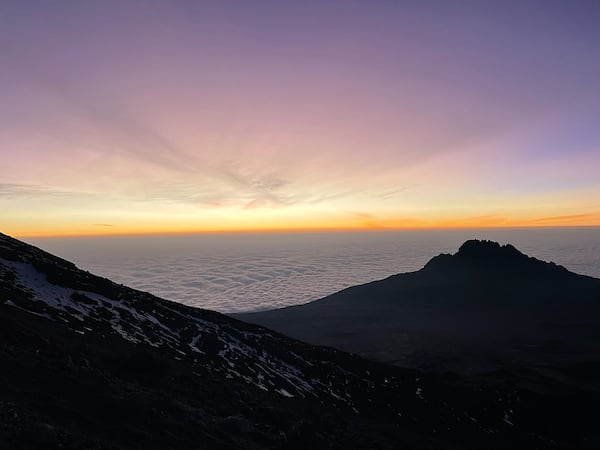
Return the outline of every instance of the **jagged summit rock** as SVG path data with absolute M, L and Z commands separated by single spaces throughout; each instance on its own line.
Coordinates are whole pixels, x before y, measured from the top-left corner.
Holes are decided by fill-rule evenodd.
M 469 240 L 463 243 L 458 250 L 457 255 L 464 258 L 469 258 L 502 259 L 510 260 L 527 258 L 527 256 L 522 253 L 510 244 L 501 245 L 497 242 L 489 240 Z
M 542 261 L 524 254 L 511 244 L 502 245 L 495 241 L 474 239 L 464 242 L 455 254 L 441 254 L 432 258 L 425 266 L 425 270 L 433 270 L 448 276 L 470 276 L 475 272 L 481 275 L 483 271 L 495 271 L 495 276 L 507 276 L 506 272 L 519 273 L 526 276 L 548 276 L 549 272 L 553 273 L 557 276 L 569 275 L 567 269 L 552 262 Z

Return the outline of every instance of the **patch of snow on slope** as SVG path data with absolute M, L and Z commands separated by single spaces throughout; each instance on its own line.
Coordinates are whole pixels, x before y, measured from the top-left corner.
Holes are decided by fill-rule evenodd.
M 225 376 L 241 379 L 261 389 L 275 391 L 284 397 L 329 395 L 339 401 L 350 404 L 349 400 L 341 397 L 330 389 L 326 380 L 308 376 L 307 371 L 312 371 L 316 363 L 307 360 L 296 353 L 290 355 L 291 359 L 264 351 L 263 339 L 279 339 L 267 331 L 259 333 L 236 328 L 228 324 L 206 320 L 199 315 L 158 300 L 150 312 L 135 306 L 140 298 L 135 293 L 123 299 L 116 300 L 97 293 L 56 285 L 49 282 L 45 274 L 39 271 L 30 263 L 0 260 L 0 267 L 6 267 L 14 273 L 16 283 L 22 285 L 22 289 L 30 294 L 35 306 L 13 302 L 9 305 L 46 318 L 65 322 L 65 326 L 80 334 L 88 332 L 98 333 L 105 326 L 116 336 L 133 343 L 165 348 L 172 352 L 175 358 L 187 357 L 186 351 L 191 351 L 201 358 L 200 363 Z M 216 337 L 220 347 L 214 358 L 203 351 L 202 342 L 204 335 Z M 332 370 L 343 370 L 335 365 Z M 36 309 L 31 312 L 27 307 Z

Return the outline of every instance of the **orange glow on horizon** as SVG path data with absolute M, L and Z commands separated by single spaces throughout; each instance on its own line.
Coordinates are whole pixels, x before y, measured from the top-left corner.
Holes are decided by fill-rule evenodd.
M 233 228 L 227 229 L 208 229 L 204 230 L 196 229 L 164 230 L 136 230 L 116 230 L 112 232 L 100 233 L 92 230 L 79 232 L 64 231 L 41 233 L 32 232 L 18 233 L 4 233 L 17 238 L 50 238 L 105 237 L 150 236 L 216 234 L 260 234 L 283 233 L 319 233 L 368 232 L 385 231 L 389 232 L 398 231 L 472 229 L 497 229 L 548 228 L 593 228 L 600 227 L 600 221 L 593 223 L 554 223 L 541 219 L 525 221 L 507 221 L 500 223 L 485 221 L 479 223 L 472 221 L 460 221 L 440 223 L 436 225 L 407 226 L 372 227 L 358 226 L 336 227 L 303 227 L 237 229 Z
M 331 2 L 299 2 L 291 9 L 282 2 L 253 2 L 233 8 L 224 1 L 209 7 L 184 7 L 177 2 L 159 2 L 141 12 L 136 2 L 77 2 L 48 2 L 47 8 L 16 1 L 3 8 L 0 44 L 4 56 L 0 79 L 0 157 L 0 230 L 18 237 L 104 236 L 209 233 L 245 233 L 472 228 L 600 226 L 600 130 L 596 120 L 600 114 L 599 59 L 594 58 L 600 31 L 588 9 L 565 4 L 546 8 L 471 6 L 449 18 L 446 10 L 417 2 L 358 2 L 351 8 Z M 537 22 L 533 40 L 529 20 L 513 20 L 526 12 L 548 18 Z M 515 49 L 514 42 L 528 43 Z

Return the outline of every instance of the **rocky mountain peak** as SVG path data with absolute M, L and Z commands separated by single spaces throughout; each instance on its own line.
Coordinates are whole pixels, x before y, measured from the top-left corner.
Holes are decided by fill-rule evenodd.
M 510 244 L 501 245 L 497 242 L 489 240 L 475 240 L 469 240 L 462 244 L 456 255 L 461 258 L 466 259 L 480 259 L 502 261 L 521 261 L 529 259 L 526 255 L 522 253 Z

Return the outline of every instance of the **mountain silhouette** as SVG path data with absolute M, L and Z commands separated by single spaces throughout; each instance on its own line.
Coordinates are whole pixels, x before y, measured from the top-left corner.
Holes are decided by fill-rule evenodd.
M 599 402 L 600 396 L 593 388 L 556 394 L 499 382 L 495 379 L 475 380 L 454 375 L 440 376 L 369 361 L 338 350 L 303 343 L 265 328 L 243 322 L 215 312 L 193 308 L 126 287 L 78 269 L 74 264 L 0 233 L 0 442 L 5 449 L 62 449 L 330 449 L 583 448 L 595 448 L 600 441 L 594 416 L 584 412 Z
M 288 335 L 315 344 L 332 346 L 372 359 L 400 365 L 438 371 L 452 370 L 463 373 L 473 373 L 505 367 L 507 363 L 516 364 L 558 363 L 594 359 L 600 349 L 600 280 L 572 273 L 563 267 L 527 256 L 512 246 L 489 241 L 471 240 L 464 243 L 454 255 L 442 254 L 431 259 L 420 271 L 391 276 L 386 279 L 346 289 L 322 299 L 303 305 L 256 313 L 234 315 L 244 320 L 260 324 Z

